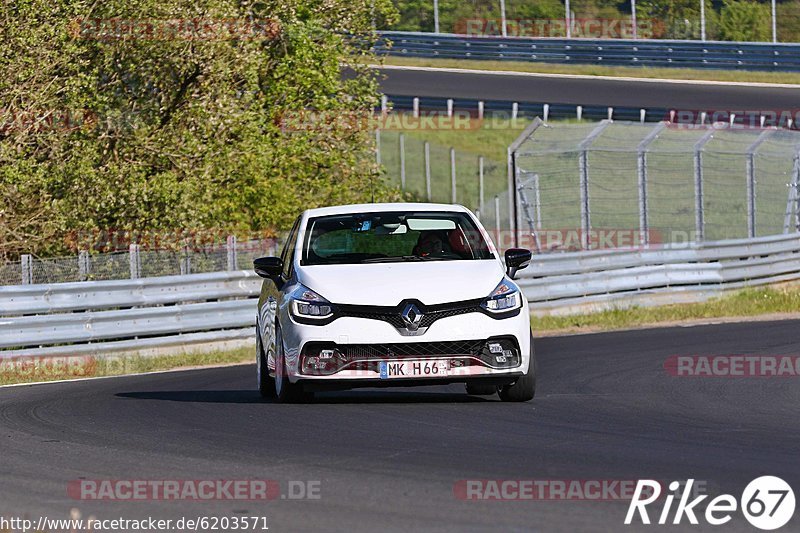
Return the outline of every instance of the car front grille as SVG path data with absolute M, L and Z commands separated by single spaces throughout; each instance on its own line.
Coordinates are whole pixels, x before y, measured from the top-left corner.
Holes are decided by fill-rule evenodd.
M 390 324 L 397 329 L 404 329 L 406 325 L 401 315 L 404 307 L 408 302 L 404 302 L 396 307 L 364 306 L 343 305 L 337 306 L 340 316 L 352 317 L 379 320 Z M 480 300 L 467 301 L 429 306 L 414 302 L 422 313 L 422 316 L 418 328 L 428 328 L 439 319 L 476 312 L 480 312 Z
M 383 360 L 397 358 L 418 358 L 452 356 L 479 356 L 486 342 L 485 340 L 476 340 L 472 341 L 452 341 L 411 343 L 363 344 L 341 345 L 339 349 L 346 360 L 350 361 L 354 360 L 375 359 Z

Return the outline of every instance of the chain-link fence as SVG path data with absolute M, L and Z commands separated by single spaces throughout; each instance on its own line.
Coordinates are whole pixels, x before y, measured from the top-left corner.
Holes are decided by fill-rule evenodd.
M 0 264 L 0 285 L 58 283 L 95 280 L 134 279 L 139 278 L 251 269 L 254 258 L 278 254 L 279 239 L 259 239 L 240 242 L 230 236 L 225 243 L 210 244 L 199 247 L 188 247 L 178 250 L 150 250 L 134 244 L 128 250 L 105 253 L 94 253 L 82 252 L 72 256 L 49 258 L 37 258 L 24 254 L 20 261 Z
M 511 215 L 508 182 L 508 160 L 494 154 L 484 155 L 460 146 L 476 142 L 469 140 L 472 133 L 460 137 L 454 136 L 452 145 L 426 139 L 424 135 L 385 130 L 379 133 L 379 160 L 384 170 L 387 181 L 410 195 L 413 201 L 460 204 L 474 211 L 488 231 L 508 229 Z
M 602 121 L 598 123 L 545 125 L 538 120 L 514 152 L 515 168 L 519 200 L 518 227 L 532 229 L 542 250 L 644 246 L 755 237 L 798 231 L 798 177 L 800 173 L 800 131 L 750 128 L 720 124 L 695 126 Z

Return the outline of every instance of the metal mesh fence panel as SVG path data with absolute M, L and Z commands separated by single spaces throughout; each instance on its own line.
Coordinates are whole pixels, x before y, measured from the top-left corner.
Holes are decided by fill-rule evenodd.
M 14 285 L 22 283 L 22 271 L 21 262 L 17 261 L 15 262 L 11 262 L 0 264 L 0 285 Z
M 545 242 L 544 250 L 564 249 L 564 246 L 547 246 L 548 232 L 589 232 L 593 236 L 580 244 L 582 248 L 621 247 L 620 241 L 592 242 L 596 235 L 622 230 L 628 234 L 637 233 L 650 245 L 745 238 L 797 231 L 797 192 L 800 179 L 800 132 L 724 124 L 692 126 L 603 121 L 599 123 L 561 124 L 537 127 L 517 147 L 516 158 L 522 228 L 534 228 Z

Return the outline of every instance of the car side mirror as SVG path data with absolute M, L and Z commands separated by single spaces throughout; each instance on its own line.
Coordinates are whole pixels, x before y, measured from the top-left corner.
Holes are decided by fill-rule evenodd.
M 280 276 L 283 269 L 283 263 L 281 259 L 277 257 L 262 257 L 254 260 L 253 262 L 255 271 L 257 275 L 263 278 L 274 280 Z
M 512 248 L 505 251 L 505 259 L 507 274 L 510 279 L 515 279 L 516 271 L 526 268 L 530 263 L 532 256 L 532 254 L 530 250 L 519 248 Z

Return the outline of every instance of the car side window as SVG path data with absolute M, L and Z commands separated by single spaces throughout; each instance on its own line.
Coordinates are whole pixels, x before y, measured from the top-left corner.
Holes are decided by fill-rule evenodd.
M 286 243 L 281 257 L 283 264 L 282 278 L 289 279 L 292 273 L 292 266 L 296 245 L 299 227 L 300 219 L 299 216 L 291 230 Z

